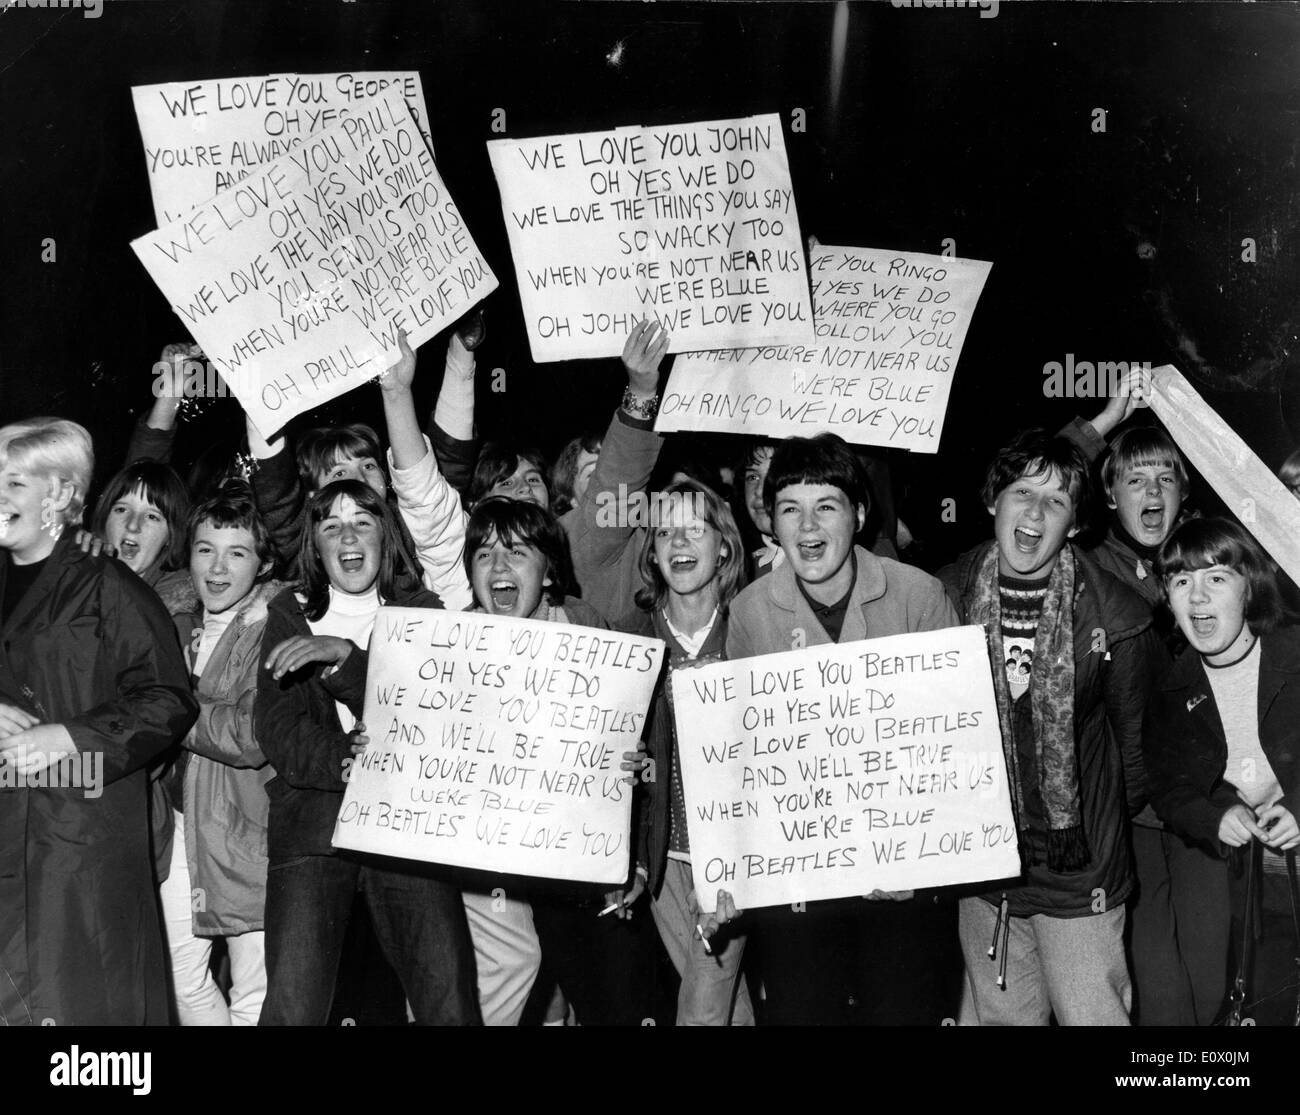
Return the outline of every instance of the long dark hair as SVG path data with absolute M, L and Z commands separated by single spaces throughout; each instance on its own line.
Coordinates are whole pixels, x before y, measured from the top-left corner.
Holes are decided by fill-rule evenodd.
M 312 495 L 307 502 L 299 550 L 300 588 L 306 599 L 304 613 L 309 620 L 318 620 L 328 611 L 330 583 L 316 543 L 315 530 L 329 516 L 335 501 L 346 496 L 376 519 L 380 532 L 380 563 L 377 583 L 380 600 L 391 601 L 396 597 L 400 578 L 412 576 L 419 581 L 419 572 L 411 568 L 395 514 L 384 499 L 365 483 L 351 478 L 330 483 Z

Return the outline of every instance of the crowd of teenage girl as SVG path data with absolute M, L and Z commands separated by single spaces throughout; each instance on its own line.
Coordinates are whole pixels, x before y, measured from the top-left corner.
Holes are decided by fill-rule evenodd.
M 653 320 L 634 325 L 621 355 L 627 390 L 604 432 L 575 437 L 551 463 L 526 445 L 479 442 L 474 417 L 475 355 L 484 327 L 476 314 L 427 347 L 446 363 L 435 409 L 422 426 L 412 392 L 417 358 L 407 345 L 379 382 L 385 431 L 350 423 L 268 442 L 249 424 L 246 454 L 189 486 L 170 467 L 191 345 L 168 345 L 153 406 L 136 424 L 126 462 L 90 503 L 95 448 L 85 427 L 61 418 L 30 418 L 0 426 L 0 1017 L 8 1024 L 324 1025 L 344 1017 L 427 1024 L 1019 1024 L 1210 1025 L 1231 1005 L 1261 1024 L 1294 1021 L 1297 976 L 1291 902 L 1300 790 L 1300 643 L 1275 566 L 1239 522 L 1192 511 L 1188 470 L 1174 442 L 1141 406 L 1148 383 L 1136 368 L 1100 414 L 1057 431 L 1023 430 L 988 463 L 981 494 L 992 536 L 935 574 L 905 562 L 909 538 L 880 460 L 830 434 L 779 441 L 726 437 L 728 468 L 681 450 L 668 465 L 654 421 L 668 337 Z M 986 884 L 743 910 L 724 889 L 700 912 L 668 675 L 705 663 L 969 623 L 984 625 L 1018 837 L 1020 875 Z M 668 648 L 640 744 L 621 759 L 636 801 L 626 883 L 614 889 L 484 873 L 335 850 L 330 842 L 351 763 L 369 743 L 361 716 L 370 635 L 379 607 L 393 605 L 476 611 L 655 636 Z M 101 785 L 69 785 L 69 769 L 93 755 Z M 1300 493 L 1300 457 L 1280 473 Z M 650 522 L 628 506 L 652 492 Z

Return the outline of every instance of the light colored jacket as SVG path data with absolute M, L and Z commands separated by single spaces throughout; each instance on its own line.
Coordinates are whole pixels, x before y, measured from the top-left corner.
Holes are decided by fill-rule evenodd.
M 841 632 L 840 643 L 912 632 L 936 630 L 959 625 L 959 618 L 941 583 L 923 571 L 855 546 L 857 572 Z M 731 660 L 832 642 L 797 586 L 793 566 L 787 561 L 746 588 L 731 604 L 726 657 Z
M 188 752 L 183 783 L 185 843 L 192 888 L 193 932 L 199 936 L 235 935 L 264 929 L 266 895 L 268 802 L 265 785 L 275 774 L 254 735 L 253 705 L 257 694 L 259 662 L 269 600 L 284 589 L 284 584 L 272 582 L 256 586 L 211 652 L 198 683 L 199 718 L 182 744 Z M 185 649 L 191 663 L 197 640 Z M 196 632 L 201 631 L 201 616 L 196 619 Z
M 465 572 L 463 559 L 467 518 L 457 493 L 446 481 L 439 470 L 429 438 L 424 436 L 425 453 L 419 462 L 407 469 L 396 469 L 389 449 L 388 465 L 397 505 L 414 543 L 421 563 L 423 586 L 435 592 L 447 610 L 466 610 L 472 605 L 472 591 Z

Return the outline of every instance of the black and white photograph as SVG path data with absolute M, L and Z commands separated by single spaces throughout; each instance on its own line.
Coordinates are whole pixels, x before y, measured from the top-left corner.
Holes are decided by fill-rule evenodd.
M 780 1030 L 730 1039 L 751 1087 L 767 1050 L 823 1049 L 838 1060 L 894 1061 L 958 1098 L 992 1060 L 1006 1086 L 1093 1095 L 1255 1092 L 1289 1071 L 1275 1031 L 1300 1022 L 1300 2 L 1134 0 L 0 0 L 0 842 L 0 1026 L 25 1030 L 19 1087 L 183 1096 L 202 1027 L 297 1029 L 209 1050 L 322 1066 L 304 1087 L 341 1098 L 327 1065 L 391 1046 L 490 1078 L 521 1055 L 541 1070 L 579 1049 L 641 1060 L 660 1041 L 709 1065 L 720 1050 L 664 1031 L 695 1026 Z M 570 1028 L 563 1037 L 417 1037 L 425 1028 Z M 971 1030 L 1027 1026 L 1015 1045 Z

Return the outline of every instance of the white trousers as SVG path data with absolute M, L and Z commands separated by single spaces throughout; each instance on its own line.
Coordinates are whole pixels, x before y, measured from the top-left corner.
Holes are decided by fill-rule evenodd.
M 184 817 L 177 813 L 169 874 L 160 891 L 171 969 L 175 1005 L 181 1026 L 257 1026 L 266 992 L 265 933 L 259 930 L 226 938 L 231 968 L 231 997 L 228 1005 L 210 971 L 212 938 L 194 936 L 192 916 L 194 900 L 202 898 L 192 892 L 184 839 Z
M 533 923 L 531 907 L 527 902 L 506 897 L 503 891 L 488 893 L 464 890 L 463 899 L 477 965 L 477 984 L 484 1026 L 517 1026 L 540 968 L 541 948 Z

